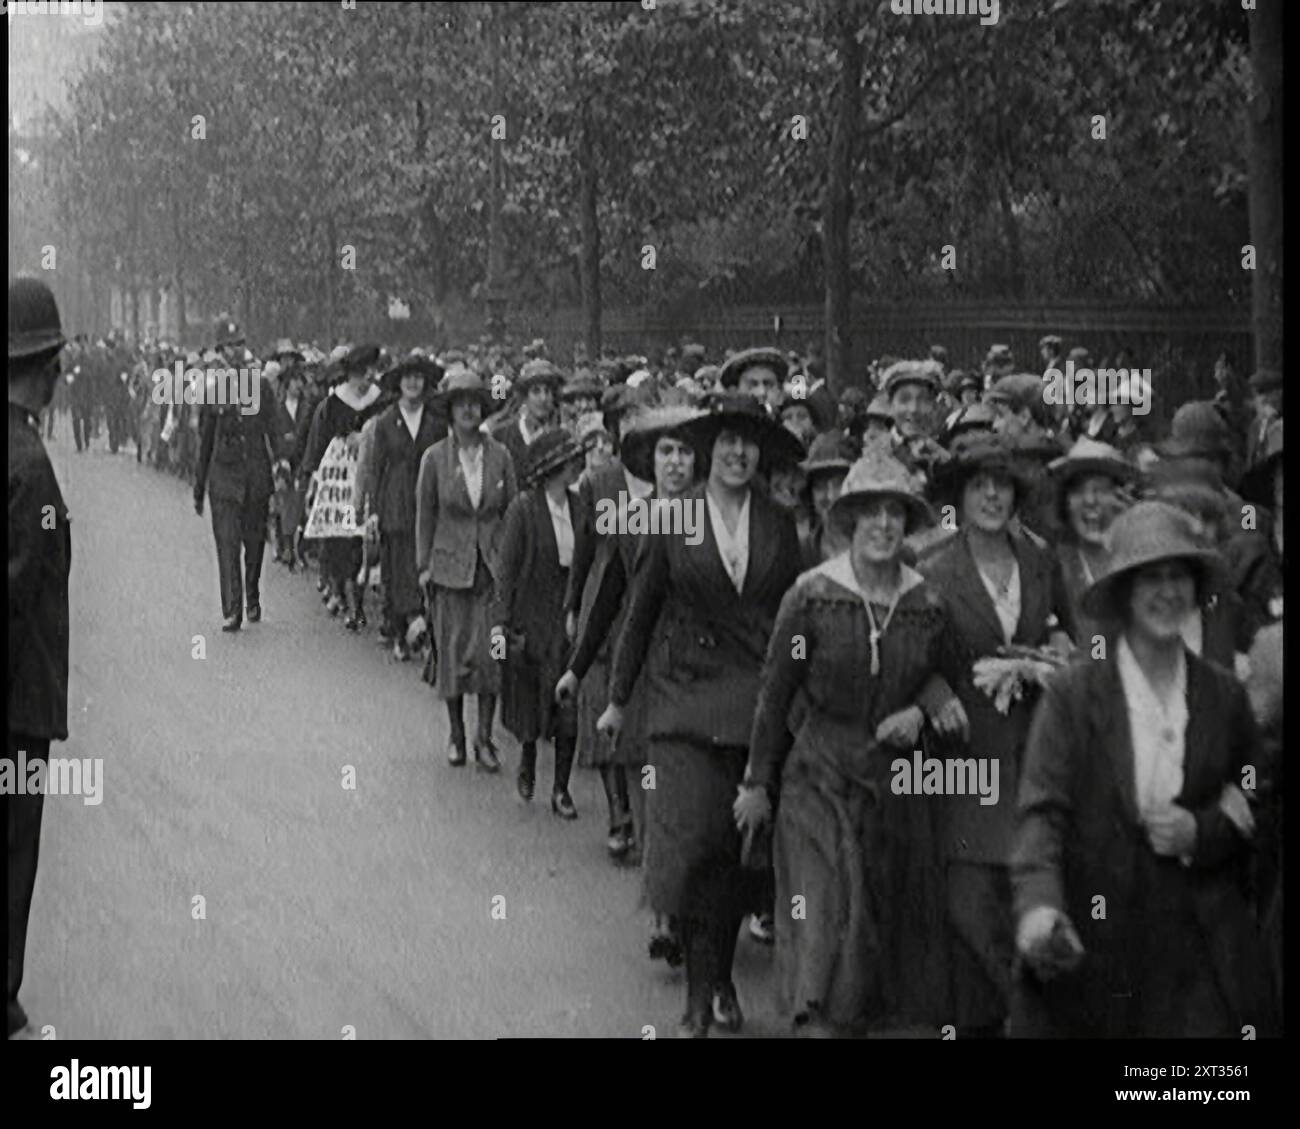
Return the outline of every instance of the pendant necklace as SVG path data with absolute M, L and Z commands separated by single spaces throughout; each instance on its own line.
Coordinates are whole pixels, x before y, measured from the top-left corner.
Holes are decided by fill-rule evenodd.
M 870 646 L 870 672 L 873 677 L 880 674 L 880 641 L 888 627 L 901 597 L 902 592 L 901 587 L 895 592 L 891 601 L 888 606 L 888 610 L 882 625 L 878 625 L 875 616 L 871 601 L 865 592 L 863 593 L 864 603 L 870 624 L 869 640 Z

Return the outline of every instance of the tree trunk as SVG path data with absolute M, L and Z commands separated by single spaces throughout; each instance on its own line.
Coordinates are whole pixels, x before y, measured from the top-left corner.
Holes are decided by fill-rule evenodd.
M 1248 107 L 1249 235 L 1257 257 L 1252 287 L 1252 317 L 1254 336 L 1254 369 L 1282 369 L 1283 199 L 1282 171 L 1283 151 L 1282 106 L 1282 0 L 1264 0 L 1249 17 L 1251 54 L 1255 80 L 1255 94 Z
M 582 297 L 584 334 L 589 358 L 593 359 L 600 357 L 602 344 L 602 301 L 600 272 L 601 250 L 597 207 L 598 199 L 598 179 L 589 100 L 584 98 L 583 104 L 579 156 L 581 182 L 580 189 L 580 229 L 581 233 L 580 280 Z
M 833 31 L 839 66 L 836 112 L 832 126 L 823 210 L 823 255 L 825 279 L 825 354 L 827 386 L 836 393 L 854 378 L 851 332 L 851 261 L 850 232 L 853 204 L 851 186 L 853 150 L 858 124 L 862 52 L 857 36 L 855 0 L 834 0 Z

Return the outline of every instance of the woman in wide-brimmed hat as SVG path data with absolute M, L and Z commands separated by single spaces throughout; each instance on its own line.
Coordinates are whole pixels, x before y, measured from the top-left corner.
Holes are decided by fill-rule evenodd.
M 696 409 L 675 407 L 646 410 L 630 418 L 621 443 L 621 458 L 627 477 L 624 489 L 604 503 L 608 520 L 611 502 L 620 512 L 609 538 L 613 549 L 592 575 L 590 598 L 584 601 L 568 666 L 556 686 L 557 698 L 577 696 L 581 757 L 584 728 L 590 724 L 593 738 L 587 760 L 600 769 L 610 811 L 609 853 L 625 862 L 640 862 L 646 850 L 645 792 L 637 775 L 646 758 L 645 679 L 638 679 L 624 713 L 623 724 L 615 740 L 608 742 L 594 733 L 599 714 L 609 701 L 608 682 L 609 654 L 620 635 L 627 606 L 625 597 L 639 545 L 651 534 L 631 520 L 634 513 L 659 500 L 681 499 L 695 485 L 697 468 L 704 463 L 679 427 L 701 414 Z M 651 939 L 650 955 L 679 964 L 682 954 L 675 924 L 661 918 Z
M 753 485 L 762 461 L 801 458 L 799 444 L 751 395 L 718 396 L 710 413 L 677 428 L 707 464 L 706 482 L 682 497 L 681 526 L 642 538 L 626 621 L 614 656 L 609 706 L 601 720 L 602 731 L 618 733 L 639 675 L 647 680 L 647 765 L 655 768 L 655 788 L 647 796 L 646 888 L 651 909 L 680 919 L 687 967 L 687 1009 L 681 1033 L 700 1037 L 713 1022 L 733 1031 L 743 1022 L 731 975 L 735 945 L 742 916 L 763 907 L 762 873 L 751 875 L 740 866 L 741 840 L 730 817 L 731 799 L 742 776 L 763 655 L 780 599 L 799 571 L 799 550 L 793 519 Z
M 1076 663 L 1049 682 L 1029 735 L 1018 801 L 1020 816 L 1011 866 L 1021 969 L 1014 988 L 1012 1035 L 1092 1037 L 1239 1037 L 1246 1024 L 1263 1037 L 1275 1028 L 1267 986 L 1261 980 L 1265 963 L 1245 881 L 1256 810 L 1240 789 L 1245 768 L 1258 763 L 1257 733 L 1245 692 L 1231 674 L 1188 651 L 1181 632 L 1186 617 L 1210 592 L 1219 557 L 1197 537 L 1187 514 L 1164 502 L 1138 502 L 1115 520 L 1111 529 L 1112 551 L 1108 566 L 1083 598 L 1086 612 L 1120 624 L 1105 653 Z
M 861 444 L 842 431 L 832 430 L 817 436 L 810 447 L 808 457 L 802 465 L 806 494 L 806 502 L 811 518 L 808 534 L 801 538 L 801 554 L 804 568 L 811 568 L 847 549 L 847 544 L 838 528 L 828 521 L 829 510 L 838 496 L 845 478 L 855 459 L 862 454 Z
M 1138 478 L 1137 468 L 1117 449 L 1084 436 L 1075 441 L 1069 452 L 1049 464 L 1048 471 L 1057 491 L 1058 519 L 1062 534 L 1055 548 L 1075 626 L 1075 640 L 1080 646 L 1090 647 L 1092 638 L 1100 627 L 1083 614 L 1081 603 L 1083 594 L 1106 566 L 1109 554 L 1107 535 L 1113 520 L 1134 501 L 1133 491 Z
M 969 721 L 969 734 L 948 751 L 952 756 L 990 765 L 998 803 L 976 795 L 942 796 L 939 809 L 948 874 L 948 919 L 953 939 L 954 1024 L 969 1034 L 999 1035 L 1007 1015 L 1012 944 L 1011 913 L 1007 868 L 1015 818 L 1009 798 L 1014 794 L 1023 747 L 1037 697 L 1034 683 L 1008 671 L 1005 682 L 986 680 L 986 673 L 1011 652 L 1052 648 L 1063 659 L 1070 647 L 1072 619 L 1063 581 L 1053 553 L 1014 528 L 1014 517 L 1026 491 L 1012 440 L 990 433 L 971 433 L 956 439 L 939 483 L 945 503 L 955 506 L 958 531 L 917 566 L 948 603 L 951 620 L 951 644 L 959 658 L 959 673 L 952 685 Z
M 506 647 L 502 689 L 502 723 L 521 743 L 521 765 L 516 785 L 522 800 L 531 801 L 534 792 L 538 740 L 553 740 L 555 748 L 555 771 L 551 797 L 552 813 L 569 820 L 578 817 L 568 789 L 576 742 L 576 718 L 571 703 L 557 703 L 552 692 L 565 666 L 568 647 L 565 630 L 565 595 L 574 553 L 575 500 L 570 491 L 584 469 L 581 442 L 560 427 L 545 431 L 530 445 L 521 475 L 521 491 L 505 514 L 493 606 L 493 637 Z
M 779 1007 L 801 1034 L 848 1034 L 868 1027 L 931 1026 L 951 1014 L 943 916 L 943 877 L 933 803 L 894 793 L 890 783 L 896 756 L 912 757 L 927 721 L 957 733 L 962 714 L 944 678 L 951 622 L 940 594 L 900 560 L 904 535 L 934 520 L 915 475 L 888 452 L 873 447 L 854 463 L 828 515 L 849 542 L 847 550 L 803 574 L 784 597 L 770 639 L 750 735 L 747 770 L 733 808 L 738 825 L 752 836 L 775 817 L 776 905 L 789 906 L 797 895 L 807 920 L 776 914 Z
M 468 693 L 477 696 L 478 736 L 474 743 L 476 763 L 481 770 L 495 773 L 501 768 L 491 734 L 500 681 L 500 665 L 490 652 L 490 608 L 498 542 L 503 516 L 517 489 L 514 464 L 508 450 L 485 433 L 480 426 L 494 400 L 479 376 L 461 364 L 447 371 L 430 407 L 446 411 L 452 424 L 446 437 L 432 444 L 422 457 L 416 485 L 416 532 L 415 559 L 420 585 L 431 607 L 431 633 L 436 664 L 435 692 L 446 703 L 451 729 L 449 762 L 457 767 L 467 763 L 464 698 Z
M 384 594 L 384 628 L 380 635 L 393 641 L 394 657 L 403 662 L 409 658 L 406 639 L 407 624 L 422 610 L 423 602 L 416 566 L 416 480 L 425 451 L 447 434 L 446 416 L 429 406 L 429 391 L 444 374 L 438 364 L 420 357 L 401 362 L 381 376 L 381 385 L 398 395 L 396 401 L 374 420 L 369 459 L 358 463 L 358 482 L 366 505 L 368 527 L 378 533 Z

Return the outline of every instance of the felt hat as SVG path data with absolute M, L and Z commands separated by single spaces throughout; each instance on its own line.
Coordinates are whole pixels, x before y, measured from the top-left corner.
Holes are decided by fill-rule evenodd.
M 789 408 L 800 406 L 807 408 L 814 430 L 821 432 L 833 424 L 834 401 L 828 405 L 824 397 L 817 395 L 821 388 L 810 394 L 804 388 L 787 386 L 776 409 L 779 417 Z
M 594 373 L 587 369 L 580 369 L 563 385 L 560 394 L 561 401 L 570 401 L 578 399 L 588 399 L 599 401 L 604 391 L 604 387 Z
M 741 375 L 750 368 L 763 366 L 770 369 L 776 373 L 778 382 L 784 382 L 789 371 L 789 364 L 783 353 L 778 349 L 770 347 L 756 347 L 740 351 L 727 358 L 720 368 L 717 380 L 721 388 L 732 389 L 738 387 Z
M 769 469 L 778 465 L 791 465 L 803 461 L 805 453 L 801 442 L 768 412 L 751 394 L 728 391 L 716 393 L 707 400 L 705 412 L 697 418 L 682 425 L 687 437 L 701 453 L 711 454 L 716 439 L 723 429 L 737 430 L 752 437 L 759 446 L 762 468 Z
M 432 395 L 444 373 L 443 369 L 434 362 L 424 358 L 408 358 L 385 371 L 379 378 L 379 382 L 384 392 L 391 394 L 400 394 L 402 380 L 409 375 L 418 375 L 424 379 L 424 393 L 427 399 Z
M 480 403 L 482 415 L 484 419 L 499 406 L 494 400 L 490 390 L 476 372 L 462 364 L 453 366 L 446 371 L 439 384 L 436 392 L 431 398 L 433 403 L 449 412 L 455 399 L 466 397 L 475 399 Z
M 380 350 L 378 346 L 373 344 L 362 344 L 351 348 L 338 362 L 343 373 L 349 377 L 355 374 L 365 372 L 379 363 L 380 357 Z
M 1118 516 L 1108 530 L 1109 557 L 1104 571 L 1084 593 L 1081 603 L 1086 614 L 1103 618 L 1117 618 L 1124 613 L 1115 603 L 1117 581 L 1137 569 L 1161 561 L 1173 559 L 1186 559 L 1200 573 L 1202 592 L 1221 575 L 1221 560 L 1218 554 L 1207 546 L 1194 521 L 1184 510 L 1168 502 L 1154 500 L 1139 502 Z
M 8 360 L 17 360 L 48 353 L 52 355 L 62 348 L 66 343 L 55 298 L 49 287 L 42 281 L 32 278 L 20 278 L 10 283 L 8 295 Z
M 1021 445 L 1007 436 L 995 432 L 970 431 L 954 439 L 948 451 L 948 458 L 936 464 L 933 470 L 935 491 L 951 498 L 959 498 L 967 482 L 978 473 L 992 473 L 1009 479 L 1014 486 L 1017 507 L 1029 496 L 1031 486 L 1023 466 Z
M 562 427 L 552 427 L 541 433 L 526 449 L 519 475 L 521 484 L 528 487 L 538 484 L 553 471 L 573 460 L 582 458 L 585 453 L 582 442 Z
M 980 402 L 963 405 L 948 415 L 942 428 L 942 440 L 945 446 L 950 446 L 960 435 L 978 432 L 993 432 L 997 414 L 988 404 Z
M 1171 422 L 1169 439 L 1160 447 L 1160 454 L 1170 457 L 1196 457 L 1216 459 L 1230 457 L 1233 448 L 1231 430 L 1221 411 L 1211 400 L 1186 402 L 1177 409 Z
M 897 389 L 909 383 L 921 385 L 928 388 L 934 396 L 941 390 L 941 371 L 939 365 L 932 360 L 922 361 L 904 361 L 895 362 L 885 371 L 882 377 L 881 387 L 886 396 L 892 398 Z
M 654 450 L 660 439 L 669 435 L 691 442 L 686 435 L 679 433 L 682 426 L 704 415 L 700 409 L 688 406 L 674 406 L 645 409 L 630 417 L 620 445 L 620 458 L 629 472 L 643 481 L 654 482 Z
M 824 473 L 848 472 L 855 459 L 861 456 L 861 444 L 854 441 L 844 430 L 832 429 L 816 436 L 809 447 L 808 455 L 801 468 L 809 482 L 814 476 Z
M 1082 435 L 1074 443 L 1067 454 L 1053 460 L 1048 465 L 1048 471 L 1061 491 L 1067 491 L 1073 481 L 1082 476 L 1103 475 L 1111 478 L 1120 483 L 1131 482 L 1139 476 L 1138 469 L 1115 447 Z
M 1000 402 L 1009 406 L 1015 412 L 1044 402 L 1044 385 L 1041 377 L 1032 373 L 1015 373 L 1002 376 L 995 381 L 985 394 L 985 402 L 994 403 Z
M 853 462 L 842 485 L 840 494 L 831 505 L 828 518 L 843 528 L 863 505 L 885 497 L 902 502 L 907 511 L 906 533 L 933 523 L 933 514 L 924 497 L 921 479 L 890 452 L 879 447 L 869 446 L 860 458 Z
M 562 372 L 550 361 L 538 358 L 524 364 L 515 383 L 515 388 L 525 393 L 534 386 L 549 383 L 556 392 L 563 386 L 565 378 Z

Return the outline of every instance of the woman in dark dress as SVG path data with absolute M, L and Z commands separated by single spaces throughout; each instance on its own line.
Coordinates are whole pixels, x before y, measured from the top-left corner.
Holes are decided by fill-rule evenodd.
M 650 909 L 680 920 L 687 968 L 687 1007 L 679 1032 L 690 1037 L 705 1036 L 711 1023 L 736 1031 L 743 1021 L 732 978 L 732 965 L 740 922 L 747 912 L 764 909 L 754 874 L 741 867 L 741 840 L 730 811 L 743 774 L 764 653 L 781 598 L 799 571 L 799 547 L 792 517 L 752 485 L 761 461 L 800 460 L 800 445 L 751 395 L 719 394 L 707 415 L 683 425 L 682 434 L 710 458 L 706 484 L 685 496 L 693 533 L 684 528 L 641 538 L 634 567 L 630 607 L 615 651 L 610 700 L 599 728 L 617 735 L 643 667 L 647 686 L 647 772 L 653 772 L 653 788 L 648 789 L 645 882 Z
M 368 419 L 382 410 L 380 387 L 370 381 L 370 372 L 379 359 L 378 346 L 355 347 L 341 360 L 341 370 L 346 377 L 315 410 L 302 470 L 310 474 L 316 470 L 333 440 L 342 437 L 354 448 L 358 445 L 361 430 Z M 365 623 L 364 594 L 356 580 L 362 563 L 362 539 L 360 528 L 355 536 L 322 538 L 322 569 L 328 584 L 330 614 L 336 615 L 346 607 L 345 627 L 354 632 Z M 358 522 L 361 514 L 360 497 L 353 502 Z
M 534 792 L 538 740 L 553 740 L 555 747 L 555 772 L 551 798 L 552 813 L 569 820 L 578 817 L 568 789 L 576 742 L 576 718 L 572 702 L 556 702 L 553 691 L 566 663 L 568 645 L 564 631 L 565 595 L 574 549 L 574 501 L 570 490 L 584 469 L 583 443 L 563 428 L 545 430 L 528 447 L 521 475 L 521 491 L 505 512 L 493 606 L 492 644 L 499 649 L 504 644 L 506 658 L 502 690 L 502 723 L 522 744 L 517 788 L 523 801 L 531 801 Z
M 943 677 L 952 625 L 941 595 L 900 559 L 905 531 L 931 520 L 916 477 L 889 452 L 873 447 L 851 470 L 829 515 L 850 547 L 803 575 L 784 597 L 768 648 L 744 782 L 733 807 L 739 826 L 751 831 L 768 822 L 776 807 L 777 953 L 781 1011 L 806 1035 L 846 1034 L 869 1027 L 951 1023 L 943 926 L 943 869 L 934 801 L 928 797 L 892 794 L 893 760 L 914 750 L 926 721 L 954 734 L 963 723 L 961 709 Z
M 1240 1037 L 1247 1026 L 1262 1036 L 1275 1031 L 1263 947 L 1249 901 L 1248 879 L 1253 830 L 1242 791 L 1243 769 L 1259 763 L 1258 735 L 1244 688 L 1229 673 L 1193 654 L 1183 642 L 1182 625 L 1197 601 L 1206 599 L 1219 558 L 1196 537 L 1187 514 L 1164 502 L 1140 502 L 1114 521 L 1110 562 L 1084 598 L 1085 612 L 1120 625 L 1104 659 L 1082 658 L 1048 684 L 1028 738 L 1018 799 L 1019 819 L 1012 863 L 1017 947 L 1024 961 L 1013 987 L 1012 1034 L 1034 1037 Z
M 501 770 L 491 732 L 500 684 L 499 662 L 491 654 L 489 638 L 492 591 L 502 519 L 516 492 L 515 469 L 508 449 L 482 432 L 480 425 L 493 404 L 492 395 L 476 374 L 463 365 L 449 367 L 431 407 L 449 416 L 452 430 L 425 452 L 417 475 L 415 561 L 420 588 L 431 593 L 431 631 L 436 659 L 435 692 L 446 703 L 451 731 L 448 763 L 459 768 L 467 762 L 464 698 L 468 693 L 477 696 L 478 734 L 474 744 L 477 769 L 491 773 Z
M 423 600 L 418 581 L 415 546 L 416 502 L 416 477 L 425 451 L 446 434 L 447 424 L 428 402 L 431 388 L 443 374 L 435 363 L 418 358 L 402 362 L 384 376 L 383 383 L 401 397 L 377 417 L 366 480 L 360 484 L 366 501 L 367 525 L 379 533 L 380 562 L 384 588 L 386 634 L 393 639 L 394 657 L 403 662 L 410 658 L 405 637 L 408 623 L 422 608 Z

